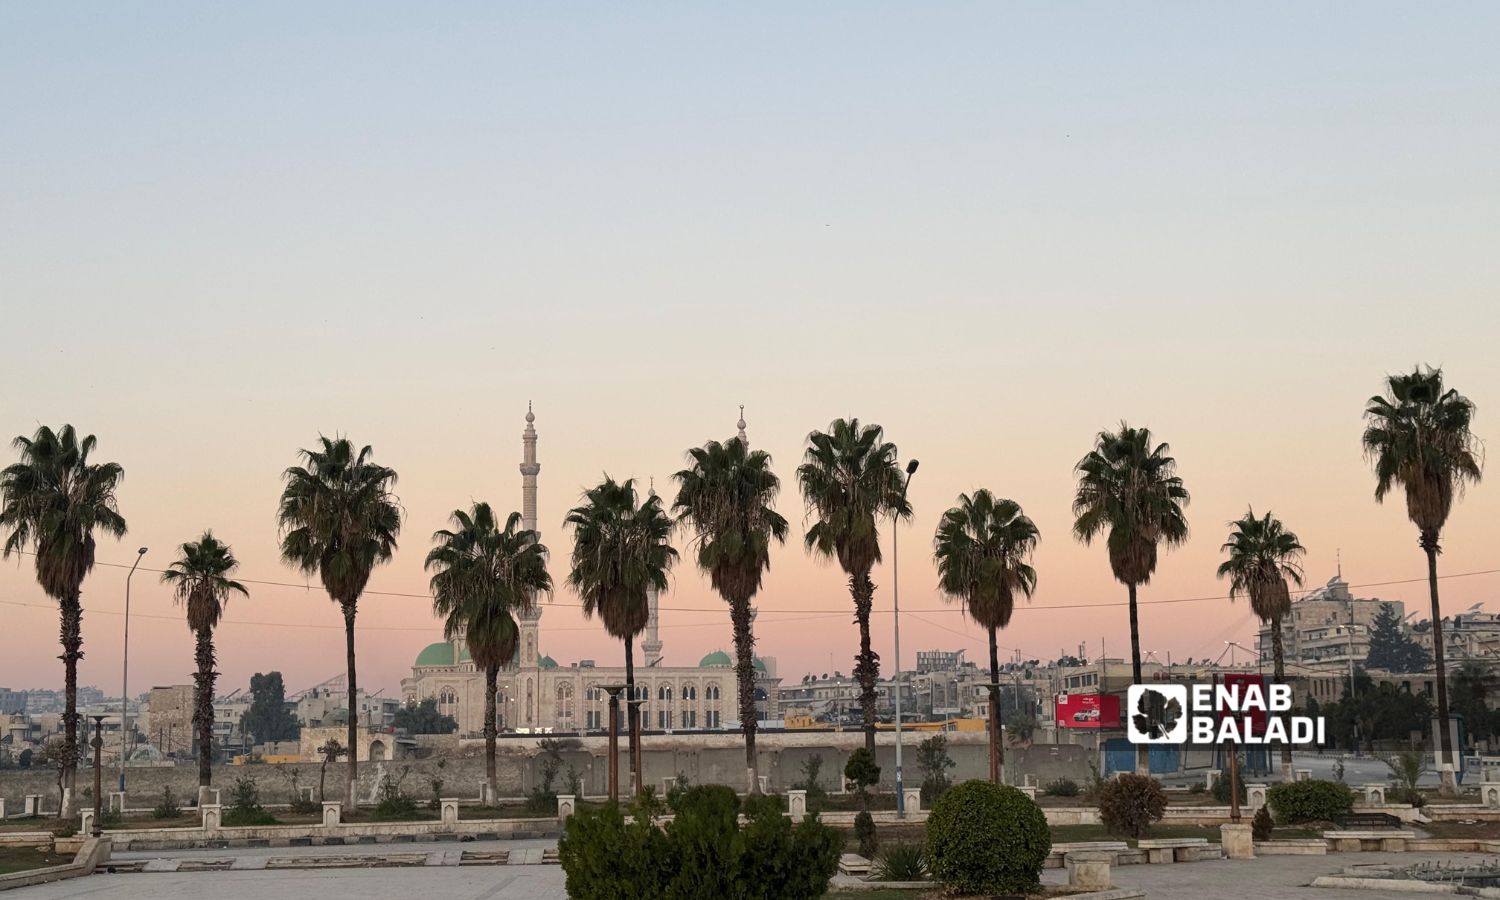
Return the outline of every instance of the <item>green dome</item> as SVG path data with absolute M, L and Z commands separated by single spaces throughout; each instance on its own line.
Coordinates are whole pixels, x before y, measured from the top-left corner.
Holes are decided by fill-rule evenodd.
M 557 662 L 551 657 L 547 655 L 543 655 L 539 661 L 539 667 L 543 669 L 554 669 L 558 667 Z
M 447 642 L 438 642 L 429 645 L 422 650 L 416 659 L 414 665 L 418 667 L 427 666 L 446 666 L 454 664 L 452 645 Z
M 753 668 L 762 673 L 766 673 L 768 670 L 766 665 L 759 657 L 755 657 L 752 662 Z
M 732 666 L 732 661 L 729 655 L 721 649 L 708 654 L 700 660 L 699 667 L 706 668 L 727 668 Z

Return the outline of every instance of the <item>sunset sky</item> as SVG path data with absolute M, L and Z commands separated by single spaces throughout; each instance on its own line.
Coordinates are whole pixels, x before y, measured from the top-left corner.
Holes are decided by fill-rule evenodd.
M 533 401 L 540 435 L 540 523 L 558 581 L 566 574 L 565 511 L 603 472 L 666 484 L 689 446 L 731 435 L 742 403 L 752 443 L 773 453 L 795 539 L 777 553 L 759 603 L 758 652 L 777 658 L 783 678 L 850 669 L 857 644 L 843 575 L 802 552 L 803 508 L 792 478 L 807 432 L 843 415 L 876 422 L 921 468 L 910 488 L 917 518 L 900 533 L 904 665 L 921 649 L 984 648 L 982 633 L 936 593 L 930 537 L 957 494 L 983 486 L 1019 501 L 1041 528 L 1038 593 L 1000 642 L 1040 659 L 1087 649 L 1128 656 L 1124 589 L 1112 580 L 1104 550 L 1071 539 L 1072 468 L 1099 430 L 1127 419 L 1169 441 L 1192 497 L 1190 545 L 1166 555 L 1142 598 L 1143 645 L 1164 657 L 1217 657 L 1230 639 L 1253 647 L 1254 620 L 1213 575 L 1229 519 L 1271 508 L 1303 539 L 1310 587 L 1342 570 L 1354 585 L 1423 578 L 1424 564 L 1401 503 L 1377 504 L 1359 441 L 1363 403 L 1387 374 L 1428 361 L 1479 405 L 1478 435 L 1493 442 L 1500 417 L 1500 203 L 1500 5 L 1379 3 L 1155 4 L 849 3 L 814 4 L 5 4 L 0 15 L 0 302 L 5 349 L 0 436 L 71 421 L 127 472 L 119 501 L 130 535 L 101 543 L 100 562 L 163 568 L 178 545 L 211 527 L 240 557 L 252 593 L 233 600 L 218 636 L 223 691 L 277 668 L 294 691 L 343 671 L 338 607 L 278 561 L 274 515 L 281 471 L 320 434 L 346 434 L 400 473 L 403 548 L 360 603 L 360 683 L 393 695 L 419 649 L 439 636 L 420 565 L 432 532 L 473 499 L 519 508 L 522 415 Z M 0 687 L 60 687 L 56 612 L 23 556 L 0 564 Z M 133 578 L 131 691 L 191 680 L 192 638 L 168 591 L 149 570 Z M 666 663 L 686 665 L 731 642 L 726 607 L 686 561 L 662 605 Z M 101 565 L 86 583 L 82 682 L 118 693 L 125 569 Z M 1445 533 L 1444 574 L 1500 571 L 1500 484 L 1482 483 L 1462 500 Z M 619 662 L 624 652 L 560 589 L 543 618 L 543 651 L 562 661 Z M 1500 602 L 1500 573 L 1445 579 L 1445 611 Z M 890 563 L 877 574 L 877 650 L 890 659 Z M 1359 589 L 1356 593 L 1425 604 L 1417 582 Z

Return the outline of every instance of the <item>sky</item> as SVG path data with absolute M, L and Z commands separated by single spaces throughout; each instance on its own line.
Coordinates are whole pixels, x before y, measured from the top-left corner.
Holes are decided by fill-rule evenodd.
M 191 4 L 157 3 L 0 4 L 0 303 L 4 341 L 0 436 L 73 422 L 127 471 L 119 500 L 130 534 L 103 542 L 85 590 L 83 683 L 119 693 L 126 569 L 139 546 L 150 548 L 131 583 L 130 690 L 191 681 L 192 636 L 156 571 L 206 528 L 233 545 L 252 594 L 233 600 L 217 637 L 224 691 L 275 668 L 295 691 L 343 671 L 338 607 L 278 560 L 274 514 L 282 471 L 321 434 L 346 434 L 400 473 L 402 547 L 359 604 L 360 683 L 395 694 L 420 648 L 439 637 L 421 566 L 432 532 L 473 499 L 519 508 L 522 416 L 533 402 L 540 436 L 540 526 L 560 582 L 571 545 L 560 523 L 583 489 L 606 473 L 667 484 L 688 447 L 731 435 L 742 403 L 752 444 L 772 452 L 794 538 L 776 552 L 759 602 L 758 647 L 787 679 L 851 669 L 857 641 L 842 573 L 801 550 L 805 514 L 792 477 L 808 432 L 844 415 L 878 423 L 919 470 L 910 487 L 916 518 L 899 531 L 903 666 L 921 649 L 962 649 L 983 660 L 984 635 L 936 592 L 931 532 L 959 493 L 985 487 L 1018 501 L 1041 528 L 1038 592 L 999 640 L 1007 656 L 1129 655 L 1126 612 L 1103 549 L 1071 538 L 1072 469 L 1099 431 L 1126 419 L 1169 442 L 1190 493 L 1191 542 L 1167 554 L 1141 597 L 1143 648 L 1176 659 L 1220 656 L 1229 640 L 1254 646 L 1252 614 L 1213 575 L 1230 519 L 1270 508 L 1303 538 L 1310 587 L 1341 571 L 1361 595 L 1424 604 L 1423 560 L 1400 503 L 1377 504 L 1359 441 L 1363 404 L 1388 374 L 1429 362 L 1478 404 L 1477 434 L 1492 443 L 1500 397 L 1496 293 L 1500 228 L 1500 7 L 1484 3 L 1161 4 L 859 3 L 792 4 Z M 37 588 L 28 556 L 0 562 L 0 686 L 60 687 L 55 605 Z M 1485 481 L 1466 494 L 1445 531 L 1443 609 L 1500 608 L 1500 486 Z M 662 603 L 666 663 L 687 664 L 731 642 L 727 611 L 688 561 Z M 546 608 L 541 649 L 561 661 L 621 662 L 624 653 L 562 588 Z M 877 570 L 876 648 L 890 664 L 893 573 Z

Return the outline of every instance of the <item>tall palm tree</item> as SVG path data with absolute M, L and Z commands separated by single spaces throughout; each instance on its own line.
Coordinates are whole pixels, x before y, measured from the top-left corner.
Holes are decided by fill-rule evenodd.
M 885 441 L 883 430 L 879 425 L 862 425 L 857 418 L 833 420 L 826 432 L 813 431 L 808 437 L 803 462 L 797 470 L 797 479 L 810 516 L 817 518 L 805 534 L 805 547 L 817 556 L 835 559 L 846 574 L 860 634 L 860 650 L 855 659 L 854 674 L 860 685 L 866 749 L 874 754 L 876 711 L 876 682 L 879 671 L 879 656 L 871 649 L 870 616 L 875 587 L 869 575 L 875 563 L 881 560 L 878 526 L 881 518 L 896 516 L 910 518 L 911 508 L 905 498 L 903 470 L 898 463 L 896 445 Z
M 376 565 L 389 561 L 395 551 L 401 526 L 401 509 L 392 491 L 397 478 L 395 470 L 372 462 L 373 450 L 367 445 L 357 451 L 348 439 L 320 437 L 317 448 L 299 452 L 304 464 L 286 469 L 278 513 L 282 560 L 307 575 L 318 574 L 330 598 L 341 607 L 345 625 L 348 704 L 348 754 L 346 808 L 357 808 L 358 693 L 356 675 L 355 626 L 358 602 Z
M 248 596 L 247 588 L 229 577 L 239 566 L 229 546 L 218 541 L 208 530 L 198 541 L 181 544 L 179 557 L 162 573 L 161 581 L 174 585 L 175 600 L 186 607 L 188 625 L 196 639 L 195 705 L 193 719 L 198 735 L 199 784 L 206 787 L 212 784 L 215 685 L 217 674 L 215 670 L 216 653 L 212 633 L 219 623 L 230 594 L 237 593 Z
M 586 618 L 598 614 L 609 634 L 623 641 L 625 649 L 628 720 L 631 765 L 637 793 L 642 787 L 639 765 L 639 714 L 634 677 L 633 642 L 648 622 L 650 591 L 668 587 L 668 574 L 678 555 L 668 542 L 673 524 L 654 494 L 638 504 L 633 478 L 618 483 L 606 475 L 603 481 L 583 494 L 583 503 L 569 511 L 564 524 L 573 529 L 575 538 L 568 583 L 580 596 Z
M 1181 479 L 1175 475 L 1176 465 L 1167 443 L 1154 444 L 1150 429 L 1133 428 L 1122 422 L 1118 432 L 1100 431 L 1093 448 L 1075 467 L 1078 483 L 1073 504 L 1075 537 L 1087 544 L 1104 533 L 1113 575 L 1128 588 L 1133 683 L 1139 684 L 1142 680 L 1137 594 L 1139 586 L 1148 582 L 1156 567 L 1160 545 L 1177 546 L 1187 541 L 1188 529 L 1184 508 L 1190 499 Z M 1149 756 L 1138 750 L 1137 770 L 1149 775 Z
M 1254 613 L 1271 630 L 1275 683 L 1285 683 L 1285 672 L 1282 618 L 1291 612 L 1290 583 L 1300 586 L 1302 581 L 1301 559 L 1305 552 L 1296 535 L 1286 530 L 1282 522 L 1269 512 L 1258 518 L 1251 508 L 1242 519 L 1229 523 L 1233 530 L 1221 548 L 1228 556 L 1217 569 L 1218 577 L 1230 579 L 1230 596 L 1248 595 Z M 1291 745 L 1284 742 L 1281 749 L 1282 779 L 1289 781 L 1294 777 Z
M 1014 500 L 995 498 L 989 490 L 980 489 L 971 496 L 961 493 L 956 506 L 945 511 L 935 532 L 934 544 L 940 591 L 946 596 L 963 602 L 968 616 L 988 631 L 990 670 L 990 713 L 991 781 L 1004 783 L 1004 758 L 998 686 L 999 672 L 997 632 L 1009 625 L 1018 596 L 1030 598 L 1036 587 L 1036 573 L 1029 561 L 1039 539 L 1039 531 Z
M 1441 369 L 1419 366 L 1410 373 L 1388 376 L 1385 394 L 1370 397 L 1365 410 L 1367 425 L 1362 441 L 1365 453 L 1373 462 L 1377 483 L 1375 497 L 1380 503 L 1395 486 L 1404 489 L 1408 517 L 1419 529 L 1419 544 L 1427 556 L 1439 729 L 1435 744 L 1441 759 L 1442 794 L 1456 796 L 1457 786 L 1450 753 L 1447 689 L 1437 568 L 1441 532 L 1454 503 L 1468 485 L 1482 478 L 1478 442 L 1470 428 L 1476 406 L 1453 389 L 1445 389 Z
M 750 792 L 759 792 L 756 749 L 755 672 L 754 667 L 751 601 L 760 588 L 764 572 L 769 569 L 771 543 L 784 543 L 789 528 L 786 519 L 775 511 L 774 502 L 781 483 L 772 471 L 770 454 L 759 450 L 751 451 L 744 440 L 736 437 L 722 443 L 713 441 L 687 452 L 689 466 L 673 475 L 680 488 L 672 508 L 682 522 L 695 532 L 698 566 L 709 574 L 712 586 L 729 605 L 736 653 L 736 669 L 741 727 L 744 736 Z
M 449 640 L 466 639 L 472 661 L 484 672 L 486 688 L 485 729 L 487 794 L 493 798 L 496 787 L 496 711 L 499 670 L 515 657 L 519 632 L 513 614 L 532 609 L 538 593 L 550 593 L 553 584 L 546 568 L 548 552 L 534 530 L 520 529 L 521 513 L 512 512 L 500 528 L 490 504 L 479 502 L 468 511 L 455 510 L 451 517 L 452 528 L 433 533 L 434 548 L 427 555 L 424 568 L 434 572 L 430 580 L 435 612 L 445 619 L 445 635 Z
M 97 442 L 93 434 L 80 438 L 71 424 L 56 430 L 41 426 L 31 439 L 20 435 L 12 442 L 21 459 L 0 472 L 0 528 L 8 529 L 2 552 L 6 559 L 14 553 L 34 553 L 37 580 L 44 592 L 60 604 L 60 637 L 65 673 L 65 700 L 62 781 L 76 805 L 76 771 L 78 760 L 77 665 L 81 653 L 81 585 L 95 563 L 95 531 L 118 538 L 126 534 L 126 523 L 118 510 L 116 494 L 124 475 L 121 465 L 89 461 Z

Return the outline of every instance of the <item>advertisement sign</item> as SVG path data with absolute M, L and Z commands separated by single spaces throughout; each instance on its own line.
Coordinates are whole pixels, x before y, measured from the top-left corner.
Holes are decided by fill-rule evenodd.
M 1093 693 L 1057 694 L 1055 707 L 1056 728 L 1112 729 L 1120 727 L 1120 697 Z

